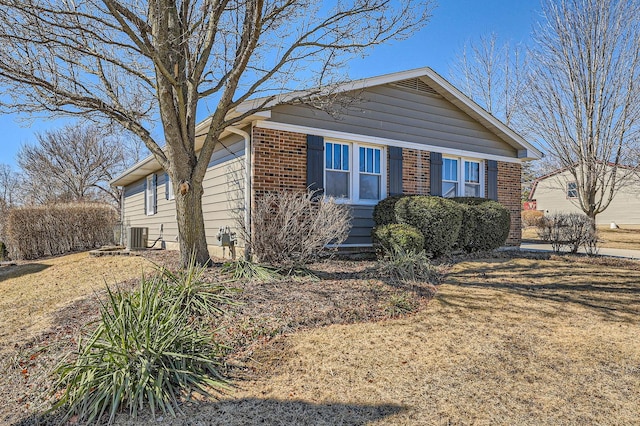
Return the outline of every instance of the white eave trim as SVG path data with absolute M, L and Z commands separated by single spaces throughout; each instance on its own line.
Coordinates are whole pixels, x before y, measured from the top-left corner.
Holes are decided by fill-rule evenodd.
M 426 151 L 433 151 L 448 155 L 471 158 L 490 160 L 514 163 L 521 163 L 522 159 L 518 158 L 503 156 L 449 148 L 439 146 L 422 144 L 364 135 L 309 127 L 269 121 L 257 121 L 254 127 L 276 130 L 287 131 L 297 133 L 315 135 L 333 139 L 397 147 Z

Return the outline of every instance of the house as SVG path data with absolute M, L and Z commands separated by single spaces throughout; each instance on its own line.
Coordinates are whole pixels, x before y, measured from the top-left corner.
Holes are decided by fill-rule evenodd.
M 546 175 L 534 181 L 528 203 L 532 209 L 548 213 L 562 212 L 567 213 L 582 213 L 579 202 L 576 182 L 570 171 L 565 168 Z M 618 176 L 623 177 L 617 185 L 617 189 L 609 206 L 601 213 L 596 216 L 596 224 L 601 225 L 608 225 L 612 223 L 619 225 L 640 225 L 640 181 L 635 168 L 618 166 Z
M 541 158 L 541 153 L 511 129 L 484 110 L 430 68 L 426 67 L 354 81 L 340 86 L 335 91 L 352 96 L 353 101 L 344 107 L 337 116 L 304 104 L 286 101 L 296 96 L 284 96 L 271 104 L 267 111 L 251 116 L 224 132 L 222 142 L 213 154 L 204 183 L 203 207 L 207 238 L 212 255 L 221 253 L 216 237 L 220 228 L 238 229 L 238 214 L 248 214 L 252 204 L 263 192 L 312 188 L 324 188 L 324 193 L 352 206 L 352 229 L 343 247 L 371 247 L 372 210 L 377 202 L 389 195 L 403 193 L 451 196 L 480 196 L 498 200 L 512 212 L 512 221 L 508 244 L 519 245 L 521 236 L 520 226 L 521 162 Z M 110 184 L 123 187 L 123 224 L 128 227 L 149 227 L 149 240 L 162 239 L 168 248 L 176 247 L 177 230 L 173 197 L 166 175 L 153 157 L 149 157 L 114 179 Z M 264 99 L 242 103 L 233 113 L 243 113 Z M 204 134 L 208 125 L 206 120 L 199 124 L 195 134 Z

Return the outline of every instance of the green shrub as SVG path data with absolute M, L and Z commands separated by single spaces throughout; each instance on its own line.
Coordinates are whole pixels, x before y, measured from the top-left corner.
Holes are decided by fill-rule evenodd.
M 458 247 L 467 252 L 481 251 L 486 250 L 492 250 L 504 245 L 508 236 L 510 228 L 510 214 L 508 210 L 498 202 L 482 198 L 472 197 L 458 197 L 451 199 L 463 206 L 463 221 L 458 240 Z
M 390 224 L 397 223 L 395 212 L 395 206 L 398 201 L 403 198 L 410 195 L 393 195 L 395 196 L 390 196 L 380 201 L 374 208 L 373 215 L 373 219 L 375 223 L 376 227 Z
M 414 196 L 403 198 L 396 203 L 395 210 L 398 222 L 411 225 L 420 230 L 424 237 L 424 245 L 425 251 L 435 256 L 440 256 L 450 253 L 458 239 L 463 214 L 459 204 L 444 198 L 432 196 Z
M 424 237 L 418 228 L 406 224 L 389 224 L 373 228 L 372 233 L 372 239 L 375 247 L 379 247 L 383 253 L 388 253 L 396 251 L 408 252 L 412 252 L 416 253 L 422 251 L 424 247 Z
M 391 251 L 379 263 L 379 268 L 377 271 L 377 276 L 387 277 L 393 280 L 403 282 L 412 282 L 419 281 L 424 282 L 437 283 L 442 276 L 441 272 L 430 261 L 424 251 L 416 252 Z
M 99 422 L 107 415 L 111 423 L 120 408 L 128 408 L 130 415 L 135 417 L 147 404 L 154 417 L 157 410 L 173 415 L 178 411 L 181 398 L 194 392 L 207 396 L 211 390 L 225 387 L 225 381 L 219 372 L 221 349 L 212 338 L 212 333 L 193 320 L 192 313 L 201 311 L 199 307 L 185 308 L 185 303 L 193 303 L 194 298 L 179 298 L 174 284 L 162 273 L 151 279 L 143 277 L 139 289 L 132 293 L 108 290 L 108 299 L 101 309 L 101 318 L 94 332 L 80 341 L 76 360 L 62 364 L 55 370 L 59 376 L 56 388 L 64 388 L 62 395 L 52 409 L 65 408 L 67 418 L 78 414 L 78 421 L 85 423 Z M 207 297 L 197 299 L 204 304 L 209 303 Z

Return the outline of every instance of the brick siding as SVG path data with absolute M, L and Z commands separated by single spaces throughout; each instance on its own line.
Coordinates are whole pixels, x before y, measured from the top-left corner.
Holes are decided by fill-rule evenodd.
M 306 187 L 306 134 L 253 127 L 252 132 L 252 159 L 253 193 L 252 198 L 269 191 L 286 190 L 297 190 L 304 191 Z M 498 162 L 498 201 L 511 212 L 511 228 L 506 245 L 519 245 L 521 241 L 521 165 L 517 163 Z M 430 194 L 430 152 L 404 148 L 403 153 L 403 193 L 410 194 Z
M 498 201 L 506 207 L 511 212 L 511 226 L 506 245 L 517 246 L 521 243 L 521 163 L 498 162 Z
M 403 167 L 402 171 L 403 177 L 403 192 L 407 194 L 419 194 L 424 195 L 430 193 L 430 153 L 427 151 L 414 150 L 405 148 L 403 151 Z
M 266 192 L 278 190 L 298 190 L 303 191 L 307 188 L 306 179 L 306 164 L 307 160 L 306 145 L 306 135 L 297 133 L 253 127 L 252 132 L 252 155 L 253 197 Z

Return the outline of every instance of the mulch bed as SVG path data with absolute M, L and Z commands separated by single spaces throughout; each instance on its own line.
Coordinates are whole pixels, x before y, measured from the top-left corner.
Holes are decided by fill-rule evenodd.
M 296 331 L 333 324 L 342 324 L 365 321 L 375 321 L 399 315 L 393 300 L 406 301 L 414 312 L 425 306 L 435 293 L 436 287 L 430 283 L 402 283 L 379 275 L 376 261 L 329 260 L 312 265 L 310 269 L 316 278 L 296 278 L 267 283 L 249 281 L 235 282 L 231 285 L 241 290 L 235 297 L 237 305 L 228 307 L 227 314 L 212 325 L 219 341 L 229 348 L 226 359 L 226 374 L 235 381 L 260 373 L 253 370 L 249 361 L 257 349 Z M 26 344 L 8 348 L 0 348 L 0 352 L 5 352 L 0 368 L 4 371 L 0 395 L 5 405 L 0 411 L 0 423 L 28 425 L 33 424 L 57 424 L 57 417 L 38 415 L 51 405 L 48 396 L 53 382 L 48 374 L 58 362 L 77 348 L 77 340 L 81 333 L 89 329 L 87 324 L 99 318 L 99 301 L 94 297 L 75 302 L 57 313 L 54 327 Z M 163 265 L 174 270 L 178 264 L 178 252 L 164 251 L 147 251 L 143 255 L 158 265 Z M 218 264 L 205 272 L 205 279 L 214 282 L 229 281 Z M 138 279 L 118 284 L 120 288 L 133 289 L 138 283 Z

